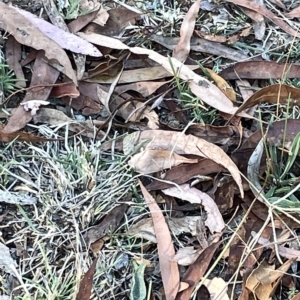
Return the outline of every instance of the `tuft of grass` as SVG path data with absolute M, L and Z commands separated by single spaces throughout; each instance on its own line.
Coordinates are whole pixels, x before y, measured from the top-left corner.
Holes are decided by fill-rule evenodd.
M 9 69 L 9 67 L 5 62 L 4 55 L 1 49 L 0 50 L 0 103 L 2 103 L 4 99 L 4 95 L 8 93 L 12 93 L 15 89 L 19 88 L 16 83 L 19 79 L 16 79 L 13 71 Z

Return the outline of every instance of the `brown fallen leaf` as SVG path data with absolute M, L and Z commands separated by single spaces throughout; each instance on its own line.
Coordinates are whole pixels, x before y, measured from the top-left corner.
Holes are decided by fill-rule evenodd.
M 232 80 L 233 79 L 266 79 L 275 78 L 273 79 L 282 78 L 300 78 L 300 65 L 294 64 L 289 64 L 279 63 L 271 61 L 250 61 L 248 62 L 243 62 L 237 63 L 221 71 L 220 74 L 224 79 Z
M 290 300 L 300 300 L 300 293 L 298 293 Z
M 153 82 L 145 81 L 142 81 L 134 83 L 125 85 L 123 85 L 117 86 L 114 90 L 114 92 L 120 95 L 121 94 L 125 92 L 130 90 L 138 92 L 144 97 L 147 97 L 151 95 L 159 88 L 164 85 L 168 83 L 169 82 L 163 81 L 159 82 L 151 81 Z
M 99 26 L 98 24 L 92 23 L 87 26 L 84 30 L 85 33 L 97 33 L 102 34 L 108 36 L 117 36 L 121 33 L 123 29 L 130 25 L 134 25 L 135 23 L 135 19 L 141 14 L 122 6 L 117 7 L 109 10 L 108 13 L 109 17 L 105 25 L 106 26 Z
M 283 84 L 275 84 L 270 86 L 263 88 L 255 93 L 240 106 L 237 110 L 235 114 L 237 114 L 249 108 L 262 102 L 266 102 L 275 104 L 278 103 L 285 104 L 289 103 L 290 106 L 300 105 L 300 89 L 290 86 Z
M 86 245 L 88 246 L 93 243 L 107 235 L 116 230 L 124 215 L 129 205 L 125 204 L 121 204 L 110 211 L 103 219 L 99 224 L 92 227 L 87 230 L 83 235 L 84 240 Z
M 66 97 L 75 98 L 79 97 L 80 94 L 76 87 L 74 83 L 70 83 L 66 84 L 56 85 L 52 88 L 50 95 L 50 97 L 59 98 Z
M 269 265 L 265 260 L 251 273 L 246 282 L 246 286 L 258 299 L 263 300 L 269 300 L 273 294 L 285 272 L 287 272 L 291 265 L 296 259 L 291 259 L 287 261 L 277 269 L 275 271 L 275 265 Z
M 22 132 L 18 131 L 17 132 L 7 133 L 3 132 L 3 127 L 1 124 L 0 129 L 0 141 L 3 142 L 10 142 L 14 140 L 17 140 L 29 142 L 44 142 L 52 140 L 55 140 L 53 139 L 49 139 L 42 137 L 37 136 L 26 132 Z
M 59 75 L 59 71 L 44 61 L 44 56 L 43 51 L 39 51 L 36 59 L 34 65 L 30 86 L 31 87 L 43 84 L 47 85 L 51 85 L 55 83 Z M 25 126 L 32 119 L 32 115 L 29 111 L 25 111 L 23 106 L 19 105 L 10 118 L 7 124 L 3 130 L 4 133 L 11 133 L 19 130 Z M 44 87 L 42 86 L 36 89 L 31 89 L 27 92 L 25 97 L 22 102 L 23 103 L 33 99 L 43 100 L 47 100 L 51 91 L 52 87 L 48 86 Z M 0 6 L 1 8 L 1 1 Z
M 76 33 L 90 23 L 97 15 L 99 11 L 100 10 L 96 10 L 90 13 L 79 17 L 73 20 L 67 25 L 71 33 Z
M 136 154 L 129 160 L 128 164 L 136 170 L 134 171 L 144 174 L 149 174 L 171 168 L 175 166 L 179 165 L 183 163 L 197 163 L 198 159 L 189 159 L 172 152 L 171 150 L 154 150 L 146 148 L 145 150 L 141 152 Z
M 236 100 L 236 94 L 234 90 L 220 75 L 216 74 L 213 70 L 206 68 L 205 69 L 209 74 L 212 79 L 216 84 L 221 91 L 233 102 L 237 101 Z
M 286 16 L 284 17 L 291 18 L 299 18 L 300 14 L 300 6 L 297 7 L 293 9 L 289 12 L 284 14 Z
M 223 150 L 217 146 L 202 139 L 189 135 L 185 135 L 179 132 L 166 131 L 160 130 L 145 130 L 145 131 L 134 133 L 125 137 L 123 141 L 123 148 L 126 143 L 127 151 L 131 152 L 133 150 L 139 145 L 143 145 L 150 149 L 170 150 L 180 155 L 185 154 L 189 154 L 196 155 L 210 159 L 225 167 L 231 174 L 238 186 L 242 198 L 244 193 L 243 190 L 241 177 L 238 169 L 236 166 Z
M 207 213 L 207 219 L 205 220 L 205 224 L 209 229 L 212 234 L 215 232 L 222 232 L 225 226 L 222 216 L 215 202 L 211 197 L 206 194 L 195 188 L 191 188 L 187 183 L 178 187 L 172 187 L 161 191 L 165 194 L 187 201 L 191 203 L 195 203 L 199 204 L 203 206 Z
M 175 252 L 168 226 L 161 210 L 153 198 L 145 188 L 141 182 L 139 181 L 142 193 L 149 208 L 153 221 L 155 232 L 156 237 L 158 242 L 157 246 L 158 250 L 159 262 L 166 300 L 174 300 L 176 296 L 179 289 L 179 279 L 180 277 L 177 263 L 171 260 L 175 254 Z
M 36 27 L 27 19 L 16 10 L 1 2 L 0 3 L 0 27 L 14 36 L 19 43 L 36 49 L 45 51 L 45 56 L 51 61 L 58 63 L 62 66 L 63 73 L 67 75 L 77 85 L 77 80 L 76 76 L 69 59 L 67 55 L 63 49 L 55 42 L 46 36 Z
M 300 33 L 299 33 L 293 29 L 269 10 L 263 6 L 259 4 L 249 0 L 229 0 L 227 1 L 235 4 L 255 11 L 261 14 L 271 21 L 277 25 L 287 33 L 294 37 L 300 38 Z
M 89 269 L 86 273 L 81 281 L 78 293 L 77 292 L 76 300 L 89 300 L 91 296 L 92 292 L 93 278 L 95 272 L 96 264 L 97 266 L 98 257 L 96 257 L 93 262 Z
M 203 283 L 207 288 L 210 294 L 211 295 L 215 297 L 215 299 L 224 300 L 229 300 L 228 293 L 227 295 L 228 285 L 222 278 L 218 277 L 214 277 L 213 279 L 206 279 Z
M 212 244 L 202 252 L 195 262 L 195 263 L 190 266 L 189 267 L 183 276 L 181 280 L 182 282 L 186 282 L 189 283 L 189 288 L 188 288 L 181 292 L 177 294 L 176 298 L 174 299 L 179 300 L 189 300 L 195 287 L 204 275 L 208 267 L 215 252 L 221 243 L 221 240 L 220 242 L 214 243 Z
M 196 39 L 192 38 L 191 41 L 191 50 L 197 52 L 201 52 L 208 53 L 213 55 L 220 56 L 227 58 L 233 61 L 241 61 L 249 59 L 249 57 L 241 52 L 212 41 L 208 41 L 200 38 Z M 168 49 L 172 51 L 174 47 L 178 42 L 180 38 L 167 37 L 159 35 L 151 35 L 150 39 L 162 45 Z
M 55 26 L 48 22 L 27 11 L 12 6 L 12 8 L 27 19 L 47 37 L 59 45 L 61 48 L 69 50 L 73 52 L 96 57 L 101 57 L 102 55 L 100 51 L 96 47 L 75 35 L 60 28 Z
M 173 185 L 167 182 L 173 182 L 179 185 L 185 183 L 193 177 L 197 175 L 207 175 L 213 173 L 217 173 L 226 171 L 226 169 L 222 167 L 217 163 L 209 159 L 200 159 L 199 163 L 193 164 L 186 164 L 172 168 L 171 170 L 167 171 L 164 177 L 164 181 L 158 180 L 154 180 L 148 185 L 146 187 L 148 191 L 155 190 L 160 190 L 165 189 Z
M 206 103 L 215 108 L 225 113 L 232 114 L 236 111 L 236 107 L 234 107 L 232 102 L 214 85 L 210 83 L 207 79 L 197 74 L 181 63 L 177 60 L 173 58 L 168 58 L 161 55 L 151 50 L 138 47 L 135 47 L 130 49 L 131 52 L 138 54 L 143 54 L 148 55 L 149 58 L 157 62 L 169 72 L 175 76 L 177 76 L 185 81 L 189 82 L 189 87 L 192 93 L 202 99 Z M 177 74 L 173 74 L 174 70 L 178 73 Z
M 286 8 L 284 4 L 283 4 L 281 0 L 270 0 L 270 2 L 276 5 L 284 10 L 286 10 Z
M 11 35 L 7 39 L 5 47 L 5 54 L 7 63 L 10 68 L 10 69 L 14 70 L 15 75 L 18 80 L 16 83 L 17 86 L 22 87 L 26 87 L 26 82 L 20 61 L 21 59 L 21 46 L 19 42 Z
M 201 0 L 196 0 L 192 5 L 185 16 L 182 23 L 180 30 L 180 38 L 178 44 L 174 47 L 172 56 L 178 60 L 179 61 L 183 63 L 185 62 L 190 52 L 190 40 L 192 36 L 194 29 L 197 15 L 198 15 Z

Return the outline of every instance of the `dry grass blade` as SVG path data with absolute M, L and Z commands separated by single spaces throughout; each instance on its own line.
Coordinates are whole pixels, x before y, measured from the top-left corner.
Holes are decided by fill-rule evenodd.
M 176 297 L 179 287 L 179 272 L 177 263 L 172 260 L 175 254 L 175 252 L 172 241 L 168 226 L 162 213 L 159 207 L 151 195 L 150 195 L 141 182 L 139 182 L 143 195 L 148 206 L 150 210 L 153 221 L 157 242 L 161 275 L 164 287 L 166 298 L 166 300 L 172 300 Z

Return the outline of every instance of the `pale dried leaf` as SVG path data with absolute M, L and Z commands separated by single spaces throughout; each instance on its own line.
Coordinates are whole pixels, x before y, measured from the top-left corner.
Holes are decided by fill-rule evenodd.
M 201 249 L 194 249 L 194 247 L 186 247 L 184 248 L 180 248 L 177 252 L 173 259 L 175 261 L 180 265 L 184 266 L 188 266 L 195 262 L 203 250 Z
M 203 157 L 208 158 L 225 167 L 231 174 L 238 186 L 242 197 L 243 197 L 244 193 L 242 183 L 241 176 L 237 167 L 224 151 L 222 149 L 215 145 L 197 137 L 190 135 L 184 135 L 183 133 L 177 132 L 158 130 L 160 131 L 152 130 L 146 130 L 141 132 L 140 132 L 139 136 L 135 136 L 133 139 L 130 134 L 124 138 L 123 143 L 127 143 L 127 140 L 130 140 L 132 147 L 136 147 L 139 145 L 144 145 L 144 147 L 155 150 L 170 150 L 180 155 L 187 154 L 197 155 Z
M 207 288 L 212 298 L 211 297 L 212 300 L 216 299 L 221 300 L 229 300 L 229 298 L 227 294 L 228 286 L 228 285 L 222 278 L 216 277 L 212 279 L 205 279 L 203 283 Z
M 181 62 L 185 62 L 189 54 L 190 50 L 190 40 L 192 36 L 194 30 L 196 19 L 200 6 L 200 4 L 201 0 L 197 0 L 190 8 L 183 20 L 180 31 L 180 39 L 177 45 L 174 47 L 172 56 Z
M 183 163 L 196 163 L 199 161 L 196 159 L 189 159 L 172 152 L 169 150 L 154 150 L 147 148 L 140 153 L 135 154 L 130 160 L 128 164 L 132 167 L 138 172 L 142 174 L 149 174 L 173 167 Z
M 8 203 L 10 204 L 29 205 L 36 204 L 38 199 L 27 194 L 17 193 L 6 191 L 0 191 L 0 202 Z
M 0 269 L 1 269 L 7 273 L 8 273 L 17 277 L 16 270 L 17 264 L 12 258 L 10 254 L 9 248 L 2 243 L 0 241 L 0 254 L 1 252 L 0 259 Z
M 207 213 L 207 219 L 205 220 L 205 224 L 209 229 L 211 233 L 220 232 L 224 229 L 225 225 L 221 214 L 215 202 L 211 197 L 206 194 L 195 188 L 191 188 L 187 183 L 178 187 L 172 187 L 161 191 L 165 194 L 187 201 L 191 203 L 195 203 L 199 204 L 203 206 Z
M 250 183 L 250 188 L 253 193 L 258 200 L 262 202 L 264 202 L 264 192 L 259 180 L 259 172 L 261 161 L 262 156 L 264 148 L 264 139 L 263 137 L 257 145 L 250 158 L 249 159 L 247 169 L 247 176 L 251 184 Z
M 16 7 L 11 7 L 14 9 L 20 14 L 24 16 L 28 20 L 46 36 L 50 39 L 57 43 L 61 48 L 69 50 L 73 52 L 96 57 L 101 57 L 102 55 L 100 51 L 93 45 L 85 40 L 71 33 L 59 28 L 29 12 L 23 10 Z

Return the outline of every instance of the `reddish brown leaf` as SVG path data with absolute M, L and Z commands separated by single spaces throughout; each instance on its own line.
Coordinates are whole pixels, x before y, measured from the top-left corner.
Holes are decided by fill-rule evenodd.
M 222 167 L 217 163 L 211 160 L 207 159 L 202 159 L 196 164 L 189 165 L 184 165 L 173 168 L 166 172 L 166 176 L 164 178 L 165 181 L 173 182 L 179 184 L 185 183 L 189 180 L 194 176 L 199 175 L 207 175 L 212 173 L 216 173 L 226 171 L 226 169 Z M 165 189 L 172 186 L 166 182 L 156 180 L 147 185 L 147 190 L 151 191 L 152 190 L 158 190 Z
M 175 254 L 175 252 L 171 237 L 168 226 L 161 210 L 151 195 L 150 195 L 141 182 L 139 182 L 143 195 L 148 206 L 152 216 L 155 233 L 157 240 L 157 244 L 159 259 L 160 269 L 164 288 L 166 300 L 174 300 L 177 293 L 179 289 L 179 272 L 177 263 L 172 260 Z
M 93 279 L 94 274 L 98 259 L 98 258 L 99 257 L 95 258 L 92 264 L 89 269 L 84 276 L 80 284 L 79 290 L 77 296 L 76 295 L 76 300 L 89 300 L 91 296 L 92 291 Z
M 189 288 L 181 292 L 176 296 L 176 300 L 189 300 L 192 293 L 196 285 L 201 279 L 204 275 L 208 267 L 215 252 L 221 243 L 221 240 L 220 242 L 214 243 L 212 244 L 202 252 L 195 262 L 195 263 L 190 266 L 189 267 L 186 272 L 183 276 L 181 280 L 181 281 L 185 282 L 189 284 Z
M 235 115 L 253 106 L 262 102 L 266 102 L 275 104 L 278 102 L 282 104 L 288 103 L 288 99 L 292 99 L 289 103 L 290 106 L 300 105 L 300 89 L 290 86 L 283 84 L 273 84 L 275 85 L 268 86 L 262 89 L 255 93 L 246 101 L 239 107 L 235 114 Z
M 300 78 L 300 65 L 279 63 L 271 61 L 249 61 L 247 62 L 241 62 L 231 66 L 223 70 L 220 74 L 224 79 L 229 79 L 229 80 L 242 78 L 243 79 L 254 79 L 287 78 Z
M 80 94 L 76 87 L 74 83 L 69 83 L 67 84 L 57 85 L 52 88 L 50 95 L 50 97 L 59 98 L 65 97 L 66 96 L 71 98 L 75 98 L 79 97 Z
M 150 130 L 142 131 L 139 135 L 133 134 L 127 135 L 123 140 L 123 151 L 125 147 L 129 154 L 132 150 L 139 145 L 144 145 L 150 149 L 163 150 L 171 150 L 180 155 L 186 154 L 187 155 L 195 155 L 206 158 L 209 158 L 228 169 L 238 186 L 242 197 L 243 197 L 243 189 L 240 174 L 238 169 L 225 152 L 219 147 L 204 140 L 191 135 L 183 135 L 182 133 L 178 132 Z
M 19 42 L 17 42 L 15 38 L 11 35 L 8 38 L 5 46 L 7 63 L 12 70 L 14 70 L 16 77 L 19 80 L 15 83 L 22 88 L 26 87 L 26 82 L 20 61 L 21 57 L 21 46 Z
M 45 62 L 43 52 L 39 51 L 36 61 L 35 61 L 33 73 L 30 86 L 32 87 L 43 84 L 54 84 L 59 76 L 59 71 Z M 25 111 L 23 106 L 21 104 L 14 112 L 10 118 L 8 123 L 3 130 L 4 133 L 11 133 L 19 130 L 25 126 L 32 118 L 31 111 Z M 42 100 L 47 100 L 51 91 L 52 87 L 40 87 L 35 89 L 30 89 L 23 100 L 22 103 L 35 99 Z
M 37 136 L 34 135 L 26 132 L 22 132 L 16 131 L 18 132 L 7 133 L 3 132 L 3 126 L 0 126 L 0 141 L 3 142 L 10 142 L 14 140 L 14 139 L 22 141 L 31 142 L 45 142 L 54 139 L 49 139 Z

